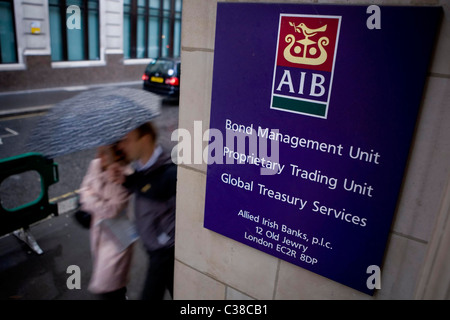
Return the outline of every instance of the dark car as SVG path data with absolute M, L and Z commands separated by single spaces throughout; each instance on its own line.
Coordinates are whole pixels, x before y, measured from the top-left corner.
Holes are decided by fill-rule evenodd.
M 172 98 L 179 99 L 180 81 L 180 67 L 181 65 L 180 58 L 159 58 L 149 63 L 142 77 L 144 89 L 154 93 Z

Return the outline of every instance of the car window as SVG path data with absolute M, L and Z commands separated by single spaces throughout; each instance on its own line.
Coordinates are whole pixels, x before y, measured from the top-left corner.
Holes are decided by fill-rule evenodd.
M 150 64 L 147 68 L 147 72 L 155 72 L 167 74 L 172 68 L 172 71 L 174 67 L 174 63 L 170 61 L 160 60 L 156 60 L 156 61 Z

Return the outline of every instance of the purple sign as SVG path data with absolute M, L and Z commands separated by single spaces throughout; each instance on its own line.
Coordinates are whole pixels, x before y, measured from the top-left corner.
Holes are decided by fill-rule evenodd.
M 259 250 L 371 295 L 380 286 L 376 271 L 381 269 L 387 240 L 401 185 L 424 86 L 428 66 L 441 11 L 435 7 L 350 6 L 218 3 L 210 127 L 211 131 L 207 177 L 204 227 Z

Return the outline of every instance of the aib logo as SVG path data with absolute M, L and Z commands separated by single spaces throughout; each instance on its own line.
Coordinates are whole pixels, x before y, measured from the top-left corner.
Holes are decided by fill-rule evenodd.
M 282 14 L 280 16 L 275 64 L 273 78 L 271 108 L 279 110 L 323 118 L 327 118 L 328 108 L 331 91 L 335 59 L 337 50 L 341 17 L 335 16 L 291 15 Z

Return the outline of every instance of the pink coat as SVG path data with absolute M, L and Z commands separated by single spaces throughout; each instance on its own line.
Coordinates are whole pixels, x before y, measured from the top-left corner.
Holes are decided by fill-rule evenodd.
M 121 288 L 127 285 L 129 278 L 129 272 L 131 264 L 133 249 L 132 245 L 120 252 L 111 238 L 108 233 L 104 231 L 98 223 L 102 219 L 114 217 L 126 208 L 129 196 L 126 190 L 120 185 L 115 184 L 109 181 L 107 171 L 102 171 L 99 158 L 91 161 L 87 172 L 82 182 L 80 190 L 80 200 L 83 210 L 90 212 L 92 216 L 90 232 L 91 251 L 93 262 L 93 267 L 92 274 L 88 289 L 94 293 L 104 293 L 113 291 Z

